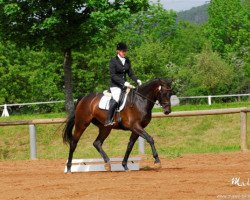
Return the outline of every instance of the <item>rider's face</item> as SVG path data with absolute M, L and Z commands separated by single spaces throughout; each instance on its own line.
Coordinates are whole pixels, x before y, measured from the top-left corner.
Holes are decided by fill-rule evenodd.
M 121 57 L 125 57 L 127 52 L 128 51 L 121 50 L 117 50 L 117 52 Z

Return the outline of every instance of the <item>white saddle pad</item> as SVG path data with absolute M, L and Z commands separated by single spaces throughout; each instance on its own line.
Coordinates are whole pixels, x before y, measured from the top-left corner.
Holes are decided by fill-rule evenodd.
M 109 110 L 109 102 L 112 96 L 111 97 L 111 92 L 110 94 L 107 90 L 103 92 L 104 96 L 101 99 L 99 103 L 99 107 L 100 109 Z M 123 110 L 124 109 L 128 94 L 130 90 L 131 89 L 127 89 L 125 95 L 122 105 L 120 106 L 118 110 L 119 112 Z

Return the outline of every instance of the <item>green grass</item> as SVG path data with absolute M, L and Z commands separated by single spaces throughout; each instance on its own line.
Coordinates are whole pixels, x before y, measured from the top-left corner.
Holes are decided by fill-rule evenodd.
M 159 146 L 159 153 L 163 155 L 172 155 L 172 152 L 177 152 L 174 154 L 194 153 L 217 152 L 231 151 L 235 151 L 240 150 L 240 114 L 234 114 L 232 115 L 204 116 L 197 117 L 177 118 L 169 118 L 153 119 L 151 123 L 152 126 L 147 128 L 148 131 L 154 133 L 154 137 L 156 141 L 157 146 Z M 147 147 L 147 153 L 150 153 L 150 149 Z
M 250 107 L 250 102 L 233 102 L 231 103 L 213 103 L 212 105 L 204 104 L 198 104 L 192 105 L 188 104 L 186 105 L 176 106 L 172 107 L 172 111 L 180 111 L 197 110 L 205 110 L 216 109 L 231 108 L 248 107 Z M 161 111 L 161 108 L 156 108 L 158 109 L 154 109 L 154 111 Z
M 202 153 L 217 152 L 240 151 L 240 114 L 231 114 L 229 115 L 222 115 L 191 117 L 163 118 L 153 119 L 145 130 L 154 137 L 156 147 L 161 157 L 165 157 L 174 158 L 187 153 Z M 16 126 L 0 127 L 0 160 L 18 160 L 29 159 L 29 132 L 27 124 L 20 126 Z M 61 136 L 64 124 L 53 124 L 49 125 L 37 125 L 37 155 L 39 159 L 66 159 L 68 154 L 68 146 L 63 144 Z M 110 157 L 115 157 L 124 155 L 129 138 L 131 132 L 125 131 L 118 131 L 114 130 L 104 143 L 103 147 Z M 74 157 L 77 158 L 87 158 L 100 157 L 98 152 L 95 149 L 92 144 L 98 134 L 98 130 L 95 126 L 90 125 L 85 132 L 78 144 Z M 246 102 L 239 102 L 241 103 L 214 104 L 210 106 L 206 105 L 186 105 L 173 107 L 173 111 L 190 110 L 197 110 L 227 108 L 246 107 L 250 107 L 250 103 Z M 32 114 L 11 116 L 8 118 L 0 118 L 0 121 L 38 119 L 49 118 L 59 118 L 66 117 L 66 113 L 53 113 L 51 114 Z M 151 158 L 151 151 L 150 146 L 146 143 L 146 154 Z M 137 143 L 131 155 L 138 155 L 138 144 Z M 250 120 L 248 116 L 248 130 L 250 130 Z M 248 136 L 248 145 L 250 148 L 250 141 Z M 153 111 L 162 111 L 160 108 Z

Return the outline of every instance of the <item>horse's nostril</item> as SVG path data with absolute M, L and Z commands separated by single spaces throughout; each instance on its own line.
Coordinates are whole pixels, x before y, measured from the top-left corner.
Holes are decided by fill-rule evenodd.
M 164 114 L 166 114 L 166 115 L 171 113 L 171 111 L 170 110 L 166 110 L 165 112 L 164 110 Z

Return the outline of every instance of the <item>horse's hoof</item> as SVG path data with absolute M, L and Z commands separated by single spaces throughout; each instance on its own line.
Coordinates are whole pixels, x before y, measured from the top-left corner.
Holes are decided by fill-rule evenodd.
M 155 169 L 161 169 L 162 167 L 161 163 L 155 163 L 154 166 Z
M 127 171 L 125 172 L 130 171 L 128 167 L 127 168 L 127 164 L 122 164 L 122 165 L 124 169 L 124 171 Z
M 105 163 L 104 167 L 105 165 L 105 170 L 107 171 L 111 171 L 111 164 L 109 163 Z
M 124 171 L 127 172 L 132 171 L 126 166 L 122 166 L 124 167 Z
M 72 174 L 72 172 L 70 170 L 64 173 L 66 174 L 69 175 L 67 174 Z

